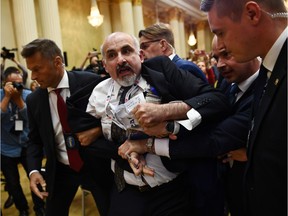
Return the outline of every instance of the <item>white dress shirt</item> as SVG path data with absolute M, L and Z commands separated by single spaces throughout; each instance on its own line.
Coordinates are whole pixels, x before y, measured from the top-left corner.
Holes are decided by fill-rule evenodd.
M 288 25 L 278 38 L 273 45 L 269 51 L 266 55 L 263 60 L 263 64 L 268 70 L 272 72 L 276 63 L 276 61 L 283 46 L 283 45 L 287 39 L 288 33 Z
M 51 114 L 52 121 L 54 130 L 54 134 L 56 143 L 56 148 L 57 160 L 62 163 L 68 165 L 69 165 L 68 157 L 64 138 L 57 107 L 57 96 L 55 92 L 54 93 L 54 88 L 49 87 L 47 88 L 49 95 L 49 102 Z M 65 71 L 61 81 L 60 82 L 57 87 L 62 89 L 61 93 L 61 97 L 62 95 L 64 101 L 66 101 L 66 98 L 70 96 L 69 83 L 67 72 Z
M 103 81 L 95 87 L 89 99 L 89 102 L 87 106 L 87 112 L 96 117 L 101 119 L 103 133 L 106 139 L 112 140 L 111 135 L 111 126 L 113 117 L 111 114 L 110 109 L 111 105 L 115 107 L 119 104 L 119 97 L 118 93 L 121 87 L 118 83 L 110 78 Z M 178 173 L 173 173 L 167 170 L 162 163 L 161 158 L 157 155 L 147 153 L 145 158 L 146 160 L 147 166 L 152 168 L 156 171 L 154 177 L 149 176 L 145 175 L 144 177 L 148 184 L 152 187 L 166 183 L 172 180 L 177 177 Z M 129 90 L 125 99 L 125 102 L 130 99 L 150 90 L 150 86 L 141 76 L 136 84 L 137 88 L 131 87 L 134 89 L 129 96 Z M 136 176 L 132 173 L 124 171 L 124 176 L 126 183 L 132 185 L 141 186 L 145 185 L 140 176 Z M 111 168 L 114 172 L 115 161 L 111 159 Z

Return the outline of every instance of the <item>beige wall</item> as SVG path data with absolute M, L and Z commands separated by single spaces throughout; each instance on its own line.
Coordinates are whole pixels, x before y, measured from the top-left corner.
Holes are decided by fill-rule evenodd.
M 10 4 L 11 1 L 7 0 L 1 0 L 1 5 L 0 3 L 1 11 L 1 50 L 4 45 L 7 49 L 16 48 L 17 46 L 16 44 L 15 33 L 13 29 L 13 24 L 12 19 L 9 18 L 12 17 L 12 10 L 9 8 L 12 7 Z M 7 66 L 15 66 L 15 65 L 10 63 L 10 61 L 5 62 L 6 67 Z M 15 54 L 17 58 L 17 53 L 15 53 Z
M 104 40 L 102 32 L 102 26 L 96 29 L 88 23 L 87 17 L 90 13 L 91 4 L 90 0 L 58 0 L 58 4 L 62 39 L 63 51 L 67 53 L 68 61 L 68 66 L 66 69 L 70 70 L 74 66 L 79 67 L 84 60 L 88 52 L 95 48 L 100 52 L 100 46 Z M 11 0 L 1 0 L 1 49 L 4 45 L 7 48 L 21 47 L 22 45 L 16 44 L 15 34 L 13 24 L 13 9 Z M 38 0 L 34 0 L 37 20 L 37 25 L 38 37 L 43 37 L 39 9 L 39 4 Z M 151 16 L 144 16 L 144 25 L 148 26 L 156 22 L 156 18 L 152 13 Z M 207 46 L 207 51 L 209 51 L 212 36 L 208 33 L 211 31 L 206 30 L 207 36 L 203 41 Z M 121 31 L 122 27 L 117 21 L 121 19 L 114 19 L 114 23 L 111 27 L 113 31 Z M 119 9 L 111 10 L 113 1 L 109 0 L 111 19 L 112 20 L 113 16 L 118 16 Z M 20 62 L 24 63 L 24 62 L 20 55 L 20 49 L 16 55 L 16 56 Z M 187 56 L 188 56 L 189 47 L 186 42 Z M 188 32 L 186 32 L 186 41 L 188 40 Z M 169 22 L 169 20 L 160 20 L 163 22 Z M 7 66 L 9 66 L 9 62 L 7 62 Z M 98 0 L 98 7 L 100 1 Z
M 58 0 L 59 7 L 60 21 L 62 35 L 63 51 L 67 52 L 68 62 L 68 68 L 72 68 L 74 66 L 79 67 L 84 60 L 88 52 L 95 48 L 100 52 L 100 46 L 103 40 L 101 32 L 101 27 L 97 28 L 91 26 L 88 22 L 87 16 L 90 14 L 90 9 L 91 5 L 90 1 L 76 0 Z
M 88 52 L 95 48 L 100 52 L 100 46 L 103 40 L 101 33 L 101 26 L 97 29 L 91 26 L 88 22 L 87 17 L 90 13 L 90 9 L 91 5 L 90 1 L 76 0 L 58 0 L 59 8 L 61 31 L 62 35 L 63 51 L 67 52 L 68 61 L 68 65 L 67 69 L 70 69 L 74 66 L 79 67 L 84 60 Z M 1 0 L 1 48 L 4 46 L 9 49 L 12 48 L 17 47 L 13 25 L 12 17 L 13 17 L 13 8 L 10 0 Z M 39 7 L 38 0 L 34 0 L 35 4 L 36 13 L 37 19 L 37 25 L 38 37 L 42 37 L 42 31 L 40 22 Z M 16 53 L 16 57 L 19 61 L 24 62 L 20 55 L 21 49 Z M 5 65 L 7 66 L 14 65 L 7 61 Z

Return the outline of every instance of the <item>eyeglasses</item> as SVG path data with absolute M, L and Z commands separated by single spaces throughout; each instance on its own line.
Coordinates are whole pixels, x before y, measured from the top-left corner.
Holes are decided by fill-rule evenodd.
M 147 41 L 140 44 L 140 49 L 144 50 L 147 49 L 150 45 L 152 43 L 156 42 L 161 41 L 161 39 L 157 39 L 155 40 Z

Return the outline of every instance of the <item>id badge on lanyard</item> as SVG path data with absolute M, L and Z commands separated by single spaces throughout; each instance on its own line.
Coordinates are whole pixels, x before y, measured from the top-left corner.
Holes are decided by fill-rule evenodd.
M 23 120 L 19 119 L 18 109 L 16 109 L 15 115 L 11 117 L 11 121 L 14 121 L 15 122 L 14 129 L 16 131 L 23 131 Z M 12 106 L 11 104 L 9 105 L 11 110 L 12 110 Z

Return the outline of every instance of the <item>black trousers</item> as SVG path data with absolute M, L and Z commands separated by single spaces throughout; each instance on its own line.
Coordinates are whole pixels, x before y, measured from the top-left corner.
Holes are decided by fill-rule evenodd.
M 111 203 L 110 207 L 109 216 L 177 216 L 189 216 L 189 194 L 187 188 L 187 180 L 185 176 L 180 176 L 170 182 L 156 187 L 144 192 L 140 192 L 138 187 L 130 185 L 126 185 L 125 189 L 119 193 L 116 188 L 115 183 L 111 194 Z
M 46 201 L 46 215 L 49 216 L 61 215 L 62 216 L 68 216 L 69 214 L 69 208 L 77 191 L 81 181 L 80 180 L 80 174 L 70 169 L 70 167 L 63 164 L 59 162 L 57 162 L 55 179 L 53 195 L 50 193 Z M 45 174 L 49 175 L 49 173 Z
M 81 184 L 82 188 L 86 189 L 90 191 L 96 203 L 99 212 L 101 216 L 107 216 L 109 208 L 110 202 L 110 193 L 112 188 L 112 184 L 114 180 L 113 175 L 111 168 L 111 158 L 100 158 L 90 154 L 86 154 L 81 158 L 84 158 L 84 164 L 85 164 L 83 172 L 82 180 Z
M 108 211 L 109 206 L 109 202 L 110 192 L 111 188 L 104 186 L 98 180 L 101 178 L 95 180 L 95 178 L 91 172 L 92 170 L 84 164 L 84 166 L 80 172 L 76 172 L 67 165 L 57 162 L 56 170 L 54 187 L 53 196 L 48 197 L 46 203 L 46 212 L 47 216 L 56 216 L 54 215 L 69 216 L 69 209 L 72 202 L 78 189 L 78 187 L 82 185 L 84 188 L 90 190 L 94 199 L 98 209 L 101 216 L 106 216 Z M 110 179 L 108 177 L 104 183 L 109 183 Z M 104 167 L 109 171 L 104 164 L 98 164 L 100 166 L 102 165 Z M 102 172 L 94 174 L 101 176 Z M 96 166 L 98 165 L 96 164 L 91 164 Z
M 18 164 L 21 163 L 27 174 L 27 165 L 25 157 L 25 154 L 20 157 L 18 157 L 14 158 L 5 156 L 1 154 L 1 169 L 5 178 L 7 186 L 8 192 L 9 194 L 13 196 L 14 202 L 16 207 L 19 211 L 28 210 L 28 204 L 20 183 L 20 177 L 18 168 Z M 44 208 L 45 202 L 38 197 L 32 192 L 31 191 L 32 198 L 34 205 L 33 209 L 36 211 L 40 208 Z
M 226 180 L 226 185 L 225 183 L 226 189 L 226 197 L 228 205 L 228 208 L 230 212 L 231 216 L 240 216 L 245 215 L 244 206 L 243 185 L 243 181 L 246 163 L 247 162 L 244 162 L 234 161 L 233 166 L 232 168 L 228 170 L 227 176 L 225 180 Z

